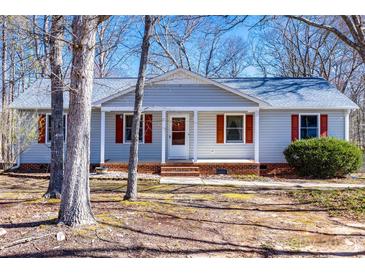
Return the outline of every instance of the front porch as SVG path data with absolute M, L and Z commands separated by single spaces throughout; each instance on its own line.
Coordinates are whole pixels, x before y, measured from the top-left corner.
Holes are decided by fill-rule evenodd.
M 150 143 L 145 142 L 143 138 L 141 140 L 139 156 L 141 162 L 163 165 L 186 163 L 197 165 L 236 164 L 244 165 L 259 164 L 259 109 L 255 107 L 238 107 L 212 108 L 208 107 L 192 108 L 187 107 L 179 108 L 153 108 L 149 107 L 144 109 L 143 114 L 152 116 Z M 125 136 L 129 134 L 126 129 L 126 115 L 132 115 L 133 108 L 102 107 L 100 114 L 100 165 L 120 165 L 126 163 L 129 155 L 129 143 Z M 124 138 L 121 144 L 113 143 L 113 135 L 117 132 L 116 119 L 116 114 L 125 118 L 122 127 Z M 230 129 L 227 124 L 228 116 L 234 116 L 243 124 L 236 129 Z M 146 126 L 142 125 L 141 135 L 147 130 Z M 227 140 L 232 136 L 238 140 Z M 252 135 L 249 141 L 248 133 Z M 223 117 L 220 125 L 219 118 Z

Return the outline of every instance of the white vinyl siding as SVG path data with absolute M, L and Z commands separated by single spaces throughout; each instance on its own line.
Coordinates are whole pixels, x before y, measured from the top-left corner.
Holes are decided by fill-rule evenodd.
M 291 111 L 285 110 L 260 110 L 260 162 L 265 163 L 285 163 L 286 161 L 283 152 L 287 146 L 291 143 L 291 115 L 294 114 L 316 113 L 321 114 L 328 114 L 328 135 L 342 139 L 344 139 L 344 119 L 345 115 L 344 111 L 323 111 L 315 110 L 317 111 L 295 110 Z
M 223 144 L 216 144 L 216 117 L 217 113 L 209 112 L 202 112 L 198 114 L 198 159 L 254 159 L 254 144 L 235 143 Z
M 258 104 L 240 96 L 224 90 L 212 85 L 192 85 L 156 85 L 152 87 L 146 87 L 145 90 L 143 102 L 143 107 L 187 107 L 185 106 L 194 107 L 257 107 Z M 120 96 L 102 105 L 104 107 L 134 107 L 134 92 L 130 92 L 130 93 Z
M 107 112 L 105 119 L 105 162 L 128 162 L 130 149 L 130 143 L 115 143 L 115 114 L 124 114 L 119 112 Z M 140 142 L 139 149 L 139 160 L 143 162 L 151 161 L 152 162 L 157 162 L 161 161 L 161 122 L 162 117 L 160 112 L 151 112 L 152 116 L 152 143 L 145 144 Z
M 265 163 L 284 163 L 285 159 L 283 155 L 283 150 L 291 143 L 291 114 L 308 113 L 310 111 L 300 110 L 291 111 L 269 110 L 260 110 L 260 162 Z M 254 159 L 254 144 L 216 144 L 216 112 L 198 112 L 198 159 Z M 105 139 L 105 160 L 111 162 L 127 162 L 129 157 L 130 144 L 115 144 L 115 114 L 123 114 L 116 112 L 106 112 Z M 161 162 L 161 125 L 162 121 L 161 112 L 151 112 L 153 116 L 153 137 L 152 144 L 141 144 L 139 148 L 139 157 L 141 162 Z M 101 114 L 99 110 L 93 109 L 91 119 L 90 162 L 95 164 L 100 162 L 100 124 Z M 44 144 L 39 144 L 35 141 L 21 156 L 21 163 L 50 163 L 50 145 Z M 345 111 L 311 111 L 311 113 L 328 114 L 328 135 L 344 139 L 345 115 Z M 193 157 L 194 132 L 193 127 L 194 123 L 193 118 L 193 112 L 189 112 L 189 159 Z M 168 138 L 166 138 L 166 156 L 168 149 Z M 172 113 L 168 111 L 167 116 Z

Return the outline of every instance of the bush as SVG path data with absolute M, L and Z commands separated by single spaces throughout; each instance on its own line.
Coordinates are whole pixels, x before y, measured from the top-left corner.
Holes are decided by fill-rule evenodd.
M 326 138 L 315 138 L 296 141 L 290 144 L 284 152 L 285 157 L 290 166 L 294 167 L 300 176 L 307 176 L 317 178 L 326 178 L 341 177 L 357 170 L 362 166 L 363 156 L 361 149 L 354 145 L 344 140 L 340 140 L 332 137 Z

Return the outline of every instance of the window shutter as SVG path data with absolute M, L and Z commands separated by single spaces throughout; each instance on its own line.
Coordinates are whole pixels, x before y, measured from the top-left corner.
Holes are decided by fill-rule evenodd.
M 327 137 L 328 135 L 328 115 L 326 114 L 321 114 L 320 117 L 320 136 L 323 137 Z
M 145 125 L 144 123 L 145 131 L 144 142 L 147 143 L 152 143 L 152 114 L 145 114 Z
M 39 114 L 38 119 L 38 143 L 45 143 L 46 133 L 46 115 L 44 114 Z
M 224 115 L 217 115 L 216 130 L 216 143 L 224 143 Z
M 291 140 L 294 141 L 298 139 L 299 139 L 299 115 L 297 114 L 293 114 L 291 117 Z
M 115 117 L 115 134 L 115 142 L 118 143 L 123 143 L 123 116 L 118 114 Z
M 253 115 L 251 114 L 247 115 L 246 116 L 246 134 L 245 132 L 246 138 L 246 143 L 253 143 Z

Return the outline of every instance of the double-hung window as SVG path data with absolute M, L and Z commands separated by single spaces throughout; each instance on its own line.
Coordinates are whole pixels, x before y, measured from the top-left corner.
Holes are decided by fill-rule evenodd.
M 314 114 L 310 114 L 306 115 L 307 114 L 301 114 L 300 117 L 300 139 L 304 139 L 313 138 L 319 137 L 319 115 Z
M 52 137 L 52 116 L 49 114 L 47 114 L 47 119 L 46 117 L 47 123 L 46 122 L 47 127 L 47 143 L 51 143 Z M 64 142 L 66 139 L 66 133 L 67 121 L 67 117 L 65 113 L 63 116 L 63 128 Z
M 131 142 L 132 132 L 132 128 L 133 114 L 125 114 L 125 135 L 124 133 L 126 143 Z M 139 142 L 143 143 L 144 139 L 144 114 L 142 114 L 141 117 L 140 121 L 139 136 Z
M 226 138 L 226 143 L 242 143 L 244 140 L 244 115 L 226 115 L 226 130 L 225 134 Z

